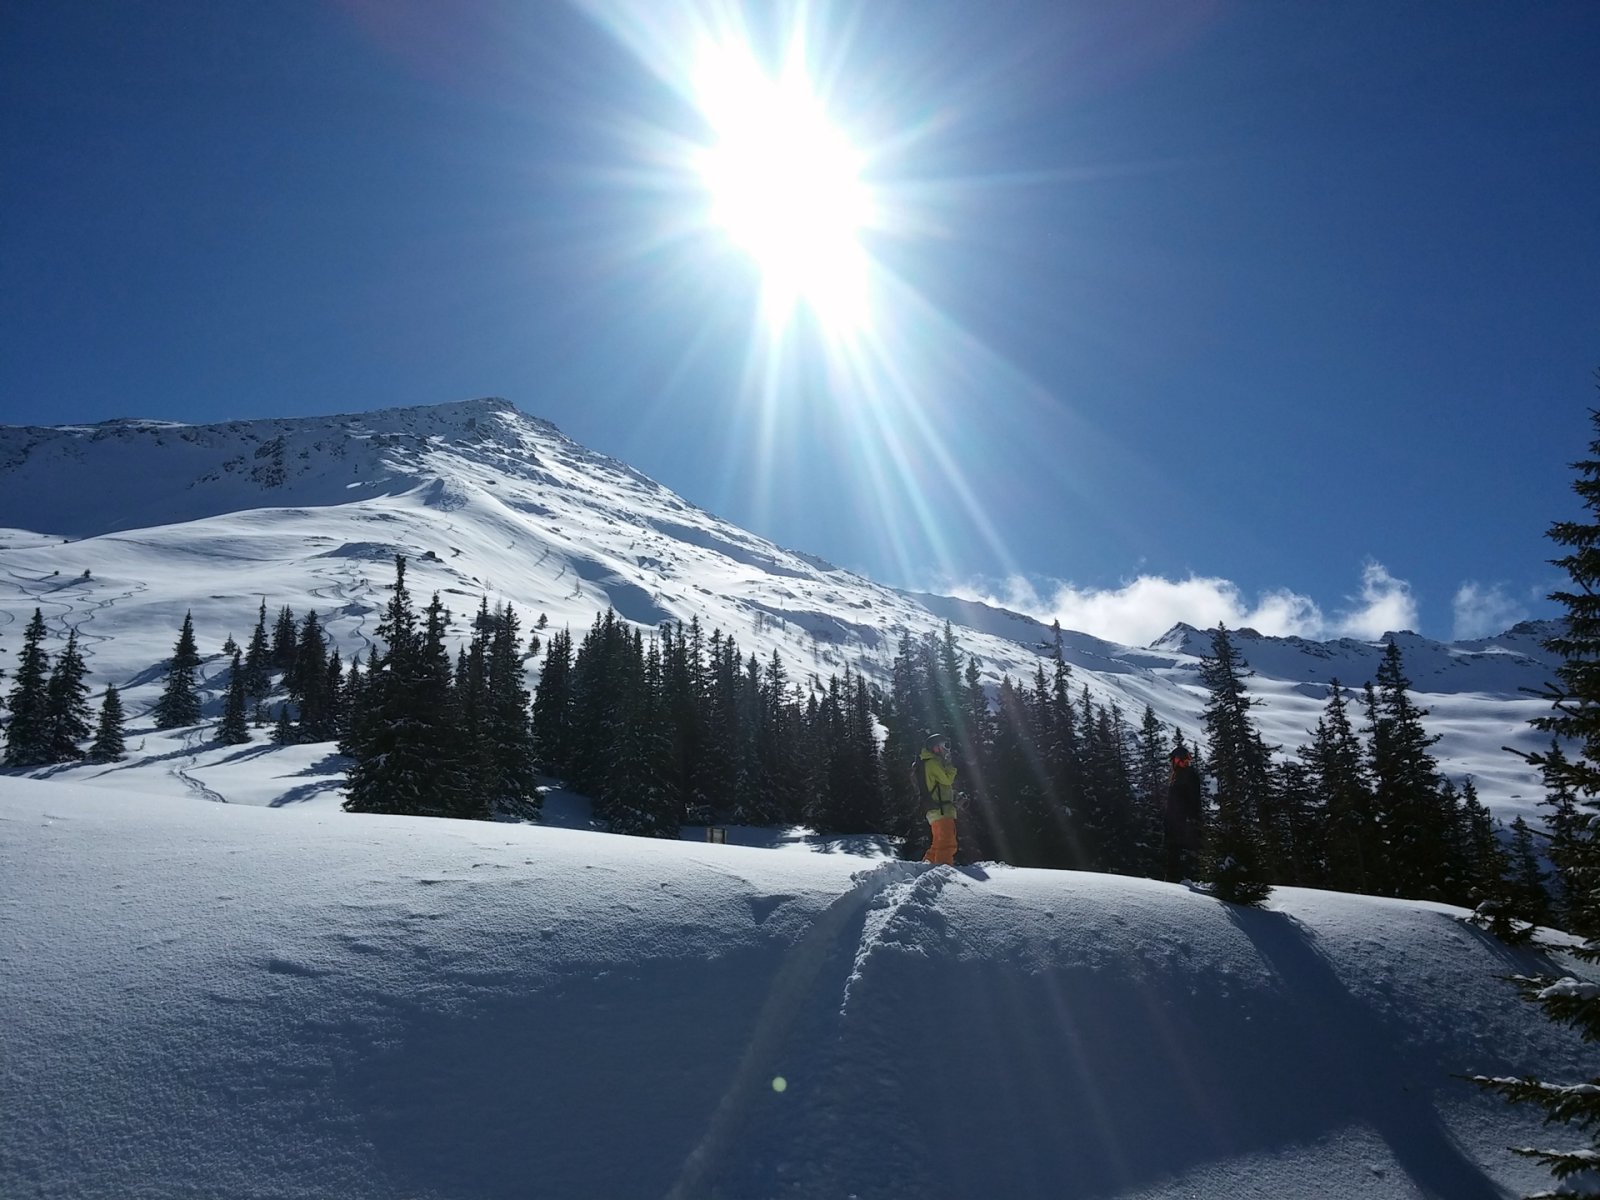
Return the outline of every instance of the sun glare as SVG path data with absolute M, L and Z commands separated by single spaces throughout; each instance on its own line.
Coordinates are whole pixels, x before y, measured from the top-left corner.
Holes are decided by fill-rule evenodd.
M 794 63 L 775 78 L 766 74 L 747 50 L 716 47 L 701 54 L 694 77 L 695 99 L 716 140 L 698 157 L 699 176 L 709 195 L 713 222 L 754 259 L 762 275 L 765 307 L 769 321 L 782 326 L 797 303 L 807 305 L 825 325 L 847 329 L 861 325 L 866 319 L 868 270 L 858 234 L 871 218 L 870 194 L 861 179 L 862 157 L 828 118 L 799 65 Z
M 803 500 L 854 504 L 882 529 L 882 546 L 908 578 L 927 577 L 929 556 L 955 578 L 965 558 L 955 538 L 978 537 L 1003 564 L 1012 558 L 986 511 L 984 485 L 968 474 L 971 444 L 958 448 L 948 431 L 983 397 L 1033 404 L 1040 391 L 872 253 L 879 238 L 905 263 L 913 240 L 944 229 L 941 204 L 981 194 L 990 181 L 909 174 L 917 147 L 937 135 L 954 110 L 934 109 L 912 118 L 871 74 L 895 56 L 833 0 L 574 0 L 698 117 L 691 132 L 677 103 L 665 122 L 648 112 L 625 112 L 616 126 L 632 155 L 629 168 L 605 179 L 659 202 L 626 251 L 661 268 L 650 301 L 662 307 L 698 304 L 705 317 L 699 336 L 682 348 L 674 374 L 723 339 L 723 329 L 749 321 L 742 376 L 726 411 L 739 453 L 727 463 L 725 487 L 745 478 L 756 491 L 753 510 L 794 501 L 788 488 L 809 486 L 790 463 L 796 430 L 825 428 L 851 482 L 844 496 Z M 740 273 L 717 270 L 730 257 L 747 258 L 760 278 L 759 304 L 750 312 Z

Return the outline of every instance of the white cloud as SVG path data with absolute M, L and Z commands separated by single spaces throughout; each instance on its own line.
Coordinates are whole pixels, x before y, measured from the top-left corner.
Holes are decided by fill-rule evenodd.
M 1045 622 L 1058 619 L 1064 629 L 1081 631 L 1124 645 L 1147 645 L 1181 621 L 1202 630 L 1222 623 L 1232 628 L 1250 627 L 1266 635 L 1317 638 L 1348 636 L 1373 639 L 1388 631 L 1417 628 L 1417 606 L 1408 583 L 1391 575 L 1383 565 L 1371 560 L 1363 568 L 1360 592 L 1349 609 L 1330 619 L 1313 599 L 1285 588 L 1268 590 L 1252 600 L 1230 579 L 1196 576 L 1176 580 L 1146 573 L 1116 588 L 1094 589 L 1056 581 L 1040 583 L 1016 575 L 1000 583 L 977 582 L 943 589 L 947 592 L 1031 615 Z
M 1361 592 L 1359 606 L 1340 615 L 1334 624 L 1334 631 L 1339 635 L 1374 640 L 1387 632 L 1417 629 L 1418 623 L 1418 610 L 1408 582 L 1396 578 L 1380 563 L 1370 560 L 1363 567 Z
M 1508 595 L 1500 584 L 1484 585 L 1469 581 L 1462 584 L 1455 594 L 1453 602 L 1454 617 L 1453 636 L 1456 640 L 1481 638 L 1500 633 L 1528 617 L 1528 610 L 1518 601 Z
M 969 586 L 955 589 L 956 594 L 1033 615 L 1044 621 L 1059 620 L 1064 629 L 1077 630 L 1126 645 L 1146 645 L 1181 621 L 1201 629 L 1215 626 L 1219 621 L 1233 628 L 1248 626 L 1266 634 L 1317 636 L 1324 630 L 1323 616 L 1313 600 L 1283 589 L 1267 592 L 1251 604 L 1235 584 L 1225 579 L 1193 576 L 1178 581 L 1145 574 L 1115 589 L 1086 589 L 1056 582 L 1048 592 L 1041 592 L 1033 582 L 1014 576 L 999 587 Z

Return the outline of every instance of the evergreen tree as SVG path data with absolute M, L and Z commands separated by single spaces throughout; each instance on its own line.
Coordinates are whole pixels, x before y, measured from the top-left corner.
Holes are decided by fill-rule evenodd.
M 485 730 L 489 741 L 489 757 L 494 769 L 494 796 L 514 813 L 527 817 L 538 815 L 542 802 L 538 788 L 530 693 L 527 689 L 519 619 L 509 602 L 495 614 L 487 658 L 488 722 Z
M 573 660 L 573 645 L 570 629 L 562 629 L 551 636 L 546 649 L 543 666 L 533 699 L 532 714 L 536 762 L 540 769 L 553 774 L 565 773 L 571 760 L 570 712 Z
M 348 773 L 345 809 L 350 812 L 403 813 L 420 811 L 427 784 L 416 777 L 422 767 L 406 753 L 405 727 L 413 704 L 415 665 L 420 645 L 415 611 L 405 584 L 405 557 L 395 556 L 396 580 L 376 633 L 385 645 L 371 653 L 360 712 L 353 716 L 349 753 L 355 760 Z
M 1551 899 L 1546 886 L 1547 875 L 1540 864 L 1532 829 L 1520 814 L 1511 823 L 1512 836 L 1509 854 L 1509 875 L 1507 881 L 1513 917 L 1537 926 L 1549 925 L 1552 913 Z
M 686 823 L 707 824 L 714 806 L 707 794 L 703 768 L 706 739 L 706 713 L 704 637 L 696 617 L 686 629 L 681 622 L 662 627 L 662 698 L 665 716 L 671 727 L 672 759 L 668 767 L 673 779 L 673 789 L 683 807 Z
M 251 740 L 247 722 L 247 679 L 240 652 L 236 647 L 232 655 L 229 683 L 225 699 L 223 714 L 217 729 L 218 739 L 225 744 L 234 745 L 247 743 Z
M 669 780 L 661 766 L 671 759 L 667 744 L 668 725 L 661 702 L 659 649 L 653 641 L 647 651 L 641 635 L 618 625 L 614 654 L 605 660 L 613 674 L 610 682 L 616 705 L 614 753 L 600 774 L 599 796 L 601 811 L 612 830 L 631 835 L 676 838 L 679 831 L 677 798 L 671 793 Z
M 1041 841 L 1041 865 L 1063 867 L 1079 866 L 1085 861 L 1080 816 L 1083 805 L 1083 775 L 1084 741 L 1072 700 L 1070 666 L 1066 663 L 1059 621 L 1053 624 L 1048 693 L 1041 679 L 1033 705 L 1037 738 L 1038 768 L 1042 775 L 1044 816 Z M 1161 786 L 1164 794 L 1165 764 L 1163 760 Z
M 330 709 L 328 686 L 329 652 L 318 615 L 313 609 L 306 614 L 297 637 L 293 668 L 285 677 L 285 687 L 296 707 L 298 715 L 297 740 L 301 742 L 318 742 L 332 740 L 336 736 L 334 716 Z
M 113 685 L 107 687 L 102 703 L 93 741 L 87 755 L 88 761 L 96 763 L 106 763 L 120 761 L 125 757 L 124 725 L 124 715 L 118 689 Z
M 1273 818 L 1278 825 L 1277 840 L 1280 848 L 1275 882 L 1288 886 L 1321 887 L 1326 885 L 1326 809 L 1317 803 L 1318 794 L 1309 769 L 1301 760 L 1272 762 L 1270 790 Z
M 1413 703 L 1397 642 L 1389 640 L 1377 672 L 1376 687 L 1368 683 L 1365 694 L 1371 750 L 1370 769 L 1374 785 L 1374 808 L 1387 852 L 1382 894 L 1423 899 L 1444 899 L 1448 890 L 1445 875 L 1459 869 L 1459 863 L 1440 860 L 1441 850 L 1451 845 L 1451 817 L 1444 802 L 1443 781 L 1429 748 L 1439 739 L 1428 734 L 1422 723 L 1428 712 Z
M 1453 817 L 1456 829 L 1446 844 L 1452 849 L 1441 864 L 1440 883 L 1448 902 L 1472 908 L 1486 899 L 1510 900 L 1505 877 L 1512 866 L 1501 840 L 1499 824 L 1479 798 L 1474 781 L 1469 776 L 1458 792 L 1448 780 L 1441 788 L 1441 795 L 1447 817 Z
M 457 743 L 459 727 L 454 708 L 451 664 L 445 645 L 449 616 L 436 593 L 420 625 L 405 584 L 405 557 L 396 556 L 396 582 L 377 631 L 385 647 L 373 653 L 365 679 L 360 713 L 354 718 L 350 749 L 354 760 L 347 777 L 346 811 L 441 816 L 482 816 L 484 799 L 472 796 L 464 785 L 466 758 Z
M 354 734 L 365 700 L 365 681 L 363 676 L 361 655 L 357 654 L 353 659 L 349 669 L 344 678 L 338 712 L 338 748 L 341 754 L 349 755 L 353 753 Z
M 1169 747 L 1165 728 L 1152 707 L 1147 704 L 1143 713 L 1134 750 L 1134 782 L 1136 802 L 1133 873 L 1147 877 L 1157 877 L 1161 874 L 1164 832 L 1165 795 L 1169 774 Z
M 186 613 L 167 673 L 164 689 L 154 708 L 156 729 L 172 729 L 196 724 L 200 720 L 201 708 L 196 686 L 196 674 L 201 661 L 197 651 L 191 613 Z
M 490 612 L 485 599 L 476 617 L 471 643 L 459 657 L 456 672 L 456 708 L 462 728 L 462 740 L 467 749 L 466 774 L 471 778 L 467 786 L 491 807 L 498 805 L 522 817 L 537 815 L 540 801 L 536 786 L 529 694 L 524 682 L 518 618 L 509 603 Z
M 345 726 L 344 715 L 345 691 L 343 664 L 339 651 L 335 648 L 330 650 L 323 674 L 323 686 L 320 706 L 321 718 L 316 732 L 320 735 L 312 740 L 323 741 L 336 741 L 342 737 Z
M 1216 784 L 1217 811 L 1212 849 L 1212 868 L 1215 893 L 1221 898 L 1239 904 L 1260 904 L 1271 891 L 1262 857 L 1257 821 L 1270 785 L 1270 755 L 1249 714 L 1256 702 L 1246 694 L 1245 681 L 1251 673 L 1235 651 L 1225 627 L 1219 623 L 1211 637 L 1212 655 L 1201 659 L 1200 678 L 1209 695 L 1203 715 L 1209 743 L 1209 765 Z
M 275 622 L 272 638 L 272 647 L 269 661 L 272 668 L 283 672 L 286 676 L 294 671 L 298 641 L 298 628 L 292 609 L 286 605 L 280 609 Z
M 1575 931 L 1590 940 L 1569 953 L 1584 963 L 1600 962 L 1600 831 L 1595 824 L 1600 795 L 1600 409 L 1590 413 L 1594 434 L 1587 458 L 1573 465 L 1579 476 L 1573 486 L 1587 513 L 1584 519 L 1555 522 L 1547 536 L 1569 552 L 1554 561 L 1574 584 L 1549 597 L 1566 609 L 1562 630 L 1544 644 L 1562 659 L 1547 693 L 1553 711 L 1532 721 L 1535 727 L 1567 743 L 1575 753 L 1526 756 L 1543 772 L 1547 785 L 1561 788 L 1582 806 L 1572 814 L 1564 854 L 1569 864 L 1563 873 L 1567 915 Z M 1593 1171 L 1600 1148 L 1600 1079 L 1563 1085 L 1529 1077 L 1521 1079 L 1477 1077 L 1475 1082 L 1515 1103 L 1530 1103 L 1543 1109 L 1549 1122 L 1570 1123 L 1586 1136 L 1588 1145 L 1569 1149 L 1517 1148 L 1517 1152 L 1542 1161 L 1559 1181 Z M 1551 1020 L 1577 1028 L 1586 1043 L 1600 1042 L 1600 996 L 1592 986 L 1572 978 L 1519 977 L 1515 980 L 1524 998 L 1540 1005 Z
M 1372 811 L 1373 801 L 1365 751 L 1349 719 L 1344 690 L 1336 678 L 1330 682 L 1327 705 L 1313 733 L 1312 743 L 1301 752 L 1314 793 L 1321 797 L 1324 807 L 1324 856 L 1326 885 L 1335 889 L 1356 892 L 1373 892 L 1377 879 L 1383 877 L 1386 857 Z
M 1547 854 L 1554 871 L 1555 891 L 1554 916 L 1563 929 L 1593 928 L 1592 918 L 1585 915 L 1585 898 L 1592 897 L 1600 881 L 1585 874 L 1595 866 L 1589 859 L 1586 834 L 1591 830 L 1592 813 L 1580 805 L 1571 765 L 1557 740 L 1552 739 L 1549 751 L 1540 756 L 1540 767 L 1545 793 L 1540 803 L 1546 810 L 1545 822 L 1549 839 Z
M 50 662 L 43 645 L 45 627 L 41 610 L 37 608 L 24 633 L 23 645 L 18 654 L 18 665 L 8 700 L 11 714 L 4 763 L 8 767 L 29 767 L 51 762 L 51 746 L 48 690 Z
M 91 733 L 86 664 L 78 648 L 76 630 L 71 629 L 66 645 L 56 660 L 47 685 L 47 714 L 49 746 L 50 762 L 68 762 L 84 757 L 80 745 Z
M 266 626 L 266 605 L 263 597 L 258 612 L 258 620 L 253 630 L 244 659 L 245 687 L 248 698 L 252 700 L 264 699 L 270 690 L 271 651 L 268 644 Z

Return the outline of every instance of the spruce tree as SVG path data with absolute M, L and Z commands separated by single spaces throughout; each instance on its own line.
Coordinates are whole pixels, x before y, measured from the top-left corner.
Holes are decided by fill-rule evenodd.
M 1209 694 L 1203 715 L 1209 743 L 1208 763 L 1216 786 L 1217 810 L 1211 849 L 1213 883 L 1216 896 L 1234 903 L 1254 905 L 1265 901 L 1271 889 L 1262 855 L 1258 823 L 1262 805 L 1270 787 L 1270 754 L 1249 714 L 1256 702 L 1246 694 L 1245 681 L 1252 673 L 1234 650 L 1226 628 L 1220 623 L 1211 635 L 1211 655 L 1201 659 L 1200 679 Z
M 107 687 L 102 703 L 93 741 L 87 755 L 89 762 L 106 763 L 120 761 L 125 757 L 124 725 L 124 715 L 118 689 L 113 685 Z
M 1592 916 L 1585 914 L 1585 900 L 1593 897 L 1600 880 L 1584 877 L 1594 866 L 1587 854 L 1586 837 L 1594 813 L 1580 804 L 1570 763 L 1557 740 L 1552 739 L 1550 749 L 1539 757 L 1545 795 L 1539 803 L 1546 810 L 1545 823 L 1548 834 L 1547 856 L 1554 870 L 1555 894 L 1554 915 L 1561 928 L 1574 930 L 1592 926 Z
M 328 711 L 327 676 L 329 653 L 318 614 L 313 610 L 306 614 L 301 626 L 296 645 L 293 669 L 285 676 L 285 685 L 298 714 L 297 742 L 317 742 L 331 740 L 335 737 L 331 715 Z
M 1546 887 L 1547 875 L 1540 863 L 1531 828 L 1519 814 L 1511 823 L 1512 838 L 1509 853 L 1509 875 L 1507 880 L 1513 916 L 1532 925 L 1543 926 L 1549 923 L 1552 911 L 1550 895 Z
M 1566 914 L 1574 931 L 1589 940 L 1569 953 L 1581 962 L 1600 963 L 1600 830 L 1595 821 L 1600 802 L 1600 410 L 1590 410 L 1594 435 L 1587 458 L 1572 465 L 1579 476 L 1573 486 L 1587 512 L 1585 518 L 1555 522 L 1546 535 L 1569 552 L 1554 560 L 1574 585 L 1549 597 L 1566 610 L 1560 631 L 1544 644 L 1561 659 L 1554 682 L 1545 690 L 1553 711 L 1532 721 L 1533 726 L 1569 744 L 1573 756 L 1556 753 L 1525 756 L 1543 772 L 1547 786 L 1558 787 L 1577 800 L 1565 849 Z M 1516 1148 L 1516 1152 L 1542 1161 L 1559 1181 L 1591 1172 L 1600 1153 L 1600 1076 L 1578 1083 L 1554 1083 L 1529 1077 L 1519 1079 L 1476 1077 L 1475 1082 L 1515 1103 L 1530 1103 L 1544 1110 L 1547 1122 L 1572 1124 L 1584 1135 L 1588 1145 L 1556 1149 Z M 1539 1005 L 1551 1020 L 1577 1028 L 1586 1043 L 1600 1042 L 1600 993 L 1592 984 L 1569 977 L 1517 977 L 1515 981 L 1523 997 Z
M 345 674 L 338 709 L 338 748 L 340 753 L 350 756 L 353 752 L 354 735 L 363 710 L 365 681 L 363 676 L 361 655 L 357 654 L 352 660 L 349 669 Z
M 511 812 L 524 816 L 537 816 L 541 802 L 537 787 L 531 713 L 531 697 L 526 685 L 518 617 L 509 602 L 492 614 L 485 668 L 487 704 L 484 727 L 487 756 L 492 771 L 489 798 L 507 806 Z
M 153 710 L 156 728 L 162 730 L 194 725 L 200 721 L 201 707 L 196 685 L 196 674 L 201 661 L 197 651 L 191 613 L 186 613 L 167 673 L 164 689 Z
M 272 742 L 276 745 L 282 746 L 294 744 L 297 740 L 294 726 L 291 720 L 287 703 L 280 702 L 277 707 L 273 728 L 270 735 Z
M 1344 690 L 1336 678 L 1330 682 L 1328 699 L 1324 712 L 1312 734 L 1313 741 L 1301 752 L 1314 792 L 1321 797 L 1324 807 L 1324 866 L 1326 886 L 1352 892 L 1374 892 L 1378 880 L 1384 876 L 1385 853 L 1374 818 L 1371 784 L 1366 764 L 1365 751 L 1349 719 Z
M 41 610 L 37 608 L 24 633 L 23 644 L 18 654 L 18 665 L 8 700 L 11 715 L 4 764 L 8 767 L 29 767 L 51 762 L 51 749 L 48 688 L 50 663 L 43 644 L 46 631 Z
M 1506 879 L 1512 864 L 1502 844 L 1500 824 L 1478 797 L 1475 782 L 1468 776 L 1459 792 L 1447 781 L 1440 789 L 1447 817 L 1453 816 L 1455 828 L 1445 844 L 1452 849 L 1441 864 L 1441 882 L 1447 902 L 1473 908 L 1486 900 L 1501 901 L 1509 910 L 1513 905 Z
M 51 762 L 68 762 L 84 757 L 80 745 L 91 733 L 86 664 L 78 648 L 76 630 L 71 629 L 66 645 L 56 660 L 47 685 L 48 754 Z
M 361 711 L 353 720 L 350 750 L 354 759 L 347 778 L 346 811 L 439 816 L 480 815 L 481 798 L 473 797 L 463 784 L 465 758 L 459 746 L 453 705 L 451 665 L 445 645 L 449 616 L 436 593 L 421 626 L 405 583 L 406 558 L 397 555 L 394 590 L 377 631 L 385 647 L 373 653 L 364 679 Z
M 255 700 L 263 699 L 270 690 L 271 653 L 267 639 L 266 620 L 266 603 L 263 597 L 258 612 L 258 620 L 253 630 L 244 659 L 245 685 L 248 698 Z
M 1439 738 L 1427 733 L 1422 720 L 1429 714 L 1414 703 L 1397 641 L 1388 641 L 1376 675 L 1376 685 L 1368 684 L 1365 692 L 1371 750 L 1370 769 L 1374 787 L 1374 811 L 1387 849 L 1382 894 L 1423 899 L 1447 899 L 1447 876 L 1461 865 L 1441 857 L 1441 849 L 1451 846 L 1451 821 L 1444 798 L 1442 778 L 1430 748 Z
M 269 661 L 272 668 L 282 671 L 286 676 L 293 672 L 296 664 L 297 638 L 297 624 L 291 608 L 286 605 L 280 609 L 275 622 L 272 637 L 272 644 Z
M 573 661 L 573 645 L 570 629 L 562 629 L 551 636 L 546 649 L 542 670 L 534 693 L 532 712 L 535 758 L 539 769 L 552 774 L 563 774 L 569 767 L 571 755 L 569 725 Z
M 1169 749 L 1166 730 L 1151 705 L 1145 704 L 1134 752 L 1135 787 L 1137 802 L 1135 822 L 1135 839 L 1136 857 L 1132 865 L 1133 874 L 1155 878 L 1161 873 L 1164 830 L 1165 796 L 1169 772 Z
M 225 744 L 232 745 L 243 744 L 251 741 L 247 719 L 247 678 L 240 651 L 235 647 L 232 657 L 229 682 L 224 704 L 223 714 L 217 729 L 218 739 Z

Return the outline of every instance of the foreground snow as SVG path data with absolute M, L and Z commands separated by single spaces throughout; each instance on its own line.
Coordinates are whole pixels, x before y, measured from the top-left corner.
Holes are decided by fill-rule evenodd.
M 1267 912 L 1240 911 L 1179 887 L 1142 880 L 992 867 L 956 869 L 732 846 L 642 841 L 567 829 L 348 816 L 309 806 L 274 811 L 0 777 L 0 1194 L 9 1197 L 642 1197 L 1498 1197 L 1542 1182 L 1507 1146 L 1543 1138 L 1535 1121 L 1452 1078 L 1453 1072 L 1591 1074 L 1576 1039 L 1542 1021 L 1496 975 L 1554 965 L 1494 943 L 1445 907 L 1284 889 Z

